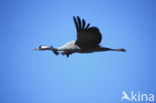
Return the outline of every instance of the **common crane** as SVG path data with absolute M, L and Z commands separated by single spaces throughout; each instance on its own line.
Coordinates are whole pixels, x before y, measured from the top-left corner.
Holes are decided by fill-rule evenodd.
M 79 16 L 77 16 L 77 18 L 73 16 L 74 22 L 76 27 L 77 33 L 77 40 L 73 41 L 71 41 L 60 47 L 56 48 L 55 48 L 51 46 L 43 46 L 45 45 L 38 46 L 40 47 L 33 50 L 52 50 L 54 54 L 58 55 L 60 53 L 57 51 L 62 51 L 61 54 L 63 55 L 67 55 L 65 56 L 70 57 L 68 56 L 74 53 L 90 53 L 94 52 L 109 51 L 120 51 L 125 52 L 125 49 L 121 48 L 117 49 L 113 49 L 101 46 L 102 45 L 99 45 L 102 39 L 102 36 L 98 28 L 93 26 L 91 28 L 89 22 L 86 26 L 86 23 L 84 19 L 81 20 Z

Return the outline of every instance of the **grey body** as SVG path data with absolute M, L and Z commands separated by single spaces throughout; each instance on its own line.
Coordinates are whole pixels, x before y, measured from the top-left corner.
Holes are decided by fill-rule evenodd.
M 86 48 L 82 48 L 82 50 L 77 44 L 76 46 L 75 41 L 70 41 L 72 42 L 69 42 L 61 47 L 57 48 L 57 51 L 63 51 L 67 53 L 70 52 L 84 53 L 89 53 L 96 52 L 105 51 L 109 49 L 110 48 L 106 48 L 99 45 L 100 46 Z
M 123 51 L 124 53 L 125 49 L 113 49 L 101 46 L 102 45 L 99 45 L 102 39 L 102 36 L 99 30 L 95 27 L 90 27 L 89 29 L 90 24 L 87 24 L 87 26 L 85 26 L 85 20 L 83 19 L 81 24 L 81 21 L 79 17 L 77 17 L 77 21 L 75 17 L 73 17 L 77 32 L 77 40 L 73 41 L 71 41 L 60 47 L 56 48 L 55 48 L 51 46 L 50 47 L 48 46 L 38 46 L 40 47 L 33 50 L 51 50 L 57 55 L 58 55 L 60 50 L 62 55 L 66 55 L 68 57 L 73 53 L 90 53 L 94 52 L 109 51 Z

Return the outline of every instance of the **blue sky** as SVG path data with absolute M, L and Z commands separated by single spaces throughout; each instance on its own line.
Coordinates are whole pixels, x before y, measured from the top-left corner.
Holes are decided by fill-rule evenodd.
M 122 92 L 123 90 L 130 94 L 130 91 L 145 93 L 152 93 L 156 95 L 156 62 L 156 50 L 155 46 L 156 42 L 156 0 L 85 0 L 81 1 L 75 0 L 7 0 L 0 0 L 0 42 L 1 46 L 0 77 L 0 102 L 3 103 L 114 103 L 121 102 Z M 76 39 L 76 31 L 72 16 L 79 16 L 83 18 L 93 26 L 97 26 L 101 31 L 103 38 L 101 45 L 112 48 L 123 48 L 127 49 L 127 53 L 119 52 L 104 52 L 88 54 L 74 54 L 67 58 L 61 55 L 57 56 L 50 51 L 31 51 L 40 45 L 52 45 L 55 47 L 59 47 L 69 41 Z

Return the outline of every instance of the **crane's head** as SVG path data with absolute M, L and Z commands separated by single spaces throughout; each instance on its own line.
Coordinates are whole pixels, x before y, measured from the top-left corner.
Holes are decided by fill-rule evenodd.
M 48 46 L 50 47 L 41 45 L 40 44 L 39 48 L 32 49 L 35 50 L 52 50 L 55 55 L 58 55 L 59 53 L 58 51 L 57 53 L 57 48 L 53 48 L 53 46 Z
M 40 45 L 39 48 L 32 49 L 35 50 L 47 50 L 49 47 L 48 46 Z

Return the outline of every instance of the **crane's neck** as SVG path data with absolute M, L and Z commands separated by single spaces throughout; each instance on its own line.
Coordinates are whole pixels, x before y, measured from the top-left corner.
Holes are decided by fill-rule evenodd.
M 54 48 L 51 46 L 38 46 L 40 47 L 33 50 L 56 50 L 56 48 Z

